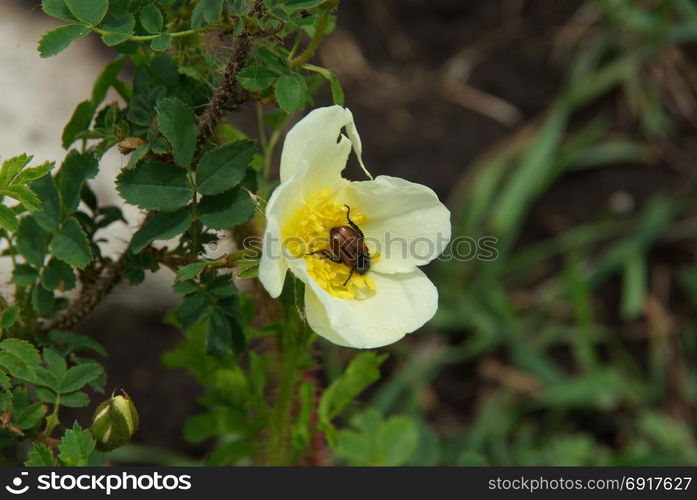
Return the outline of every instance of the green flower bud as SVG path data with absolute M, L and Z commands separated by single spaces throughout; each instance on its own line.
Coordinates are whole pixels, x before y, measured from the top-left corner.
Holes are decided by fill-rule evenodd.
M 100 404 L 96 409 L 90 430 L 95 438 L 97 448 L 102 451 L 110 451 L 124 445 L 134 434 L 138 426 L 138 415 L 136 409 L 131 400 L 124 391 L 122 395 L 114 396 Z

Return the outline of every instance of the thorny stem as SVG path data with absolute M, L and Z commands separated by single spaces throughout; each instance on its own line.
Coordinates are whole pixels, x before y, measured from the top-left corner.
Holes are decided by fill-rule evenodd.
M 248 94 L 241 87 L 237 81 L 237 75 L 248 57 L 254 38 L 265 35 L 261 33 L 251 34 L 246 30 L 237 37 L 234 49 L 225 69 L 222 81 L 215 93 L 208 107 L 199 120 L 198 129 L 197 151 L 206 142 L 225 113 L 248 100 Z M 262 0 L 257 0 L 250 12 L 250 16 L 258 15 L 263 12 L 264 6 Z
M 84 284 L 77 299 L 57 318 L 42 329 L 42 333 L 46 333 L 53 329 L 70 330 L 88 316 L 101 301 L 122 279 L 122 272 L 125 266 L 124 259 L 126 252 L 117 260 L 107 263 L 104 267 L 100 275 L 96 280 Z
M 267 465 L 273 465 L 278 466 L 291 464 L 293 459 L 292 444 L 293 407 L 296 399 L 298 385 L 301 380 L 305 363 L 309 352 L 308 346 L 312 339 L 312 333 L 303 322 L 299 328 L 289 325 L 290 321 L 294 321 L 298 325 L 297 320 L 287 320 L 285 326 L 280 333 L 280 347 L 279 345 L 281 368 L 276 393 L 275 404 L 270 414 L 269 431 L 267 443 Z M 288 310 L 288 317 L 292 314 Z

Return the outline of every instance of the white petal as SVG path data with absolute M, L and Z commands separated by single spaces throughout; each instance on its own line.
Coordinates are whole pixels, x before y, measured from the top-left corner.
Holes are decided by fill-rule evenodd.
M 351 344 L 334 330 L 331 325 L 327 312 L 324 306 L 320 301 L 310 286 L 306 286 L 304 298 L 305 310 L 308 322 L 313 331 L 333 343 L 342 346 L 351 346 Z
M 351 120 L 349 124 L 346 125 L 346 130 L 348 137 L 352 143 L 355 154 L 362 169 L 367 176 L 372 180 L 373 176 L 369 173 L 364 164 L 362 158 L 362 143 L 353 119 L 353 115 L 347 108 L 346 111 L 350 116 Z
M 259 280 L 270 295 L 275 298 L 279 296 L 282 291 L 286 273 L 288 269 L 288 263 L 283 253 L 281 228 L 285 217 L 295 212 L 303 203 L 303 198 L 302 194 L 303 182 L 307 172 L 307 165 L 303 164 L 287 182 L 280 184 L 273 192 L 267 204 L 265 212 L 266 226 L 262 242 L 262 255 L 259 265 Z
M 304 262 L 293 266 L 293 271 L 306 283 L 305 306 L 308 323 L 315 332 L 336 344 L 356 348 L 375 348 L 393 343 L 422 326 L 436 313 L 438 302 L 438 293 L 436 288 L 421 270 L 416 269 L 409 273 L 385 274 L 371 272 L 370 276 L 376 283 L 376 294 L 368 299 L 355 300 L 335 298 L 322 289 L 305 271 Z
M 451 233 L 450 212 L 439 200 L 436 194 L 428 187 L 399 178 L 387 176 L 379 176 L 373 181 L 349 182 L 337 197 L 339 201 L 348 205 L 366 216 L 366 220 L 360 225 L 370 249 L 379 252 L 380 256 L 374 264 L 373 269 L 378 272 L 389 273 L 409 272 L 416 266 L 425 265 L 442 253 L 450 239 Z
M 306 162 L 308 166 L 307 178 L 304 189 L 304 196 L 310 196 L 323 187 L 336 188 L 341 176 L 341 172 L 345 168 L 352 144 L 361 164 L 361 142 L 354 125 L 352 113 L 339 105 L 315 109 L 293 127 L 286 136 L 281 157 L 280 176 L 282 184 L 292 177 L 301 166 Z M 348 138 L 340 132 L 346 127 Z

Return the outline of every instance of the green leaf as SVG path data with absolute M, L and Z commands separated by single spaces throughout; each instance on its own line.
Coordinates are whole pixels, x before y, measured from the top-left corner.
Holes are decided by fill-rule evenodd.
M 226 0 L 225 2 L 227 10 L 231 14 L 235 15 L 239 15 L 246 14 L 249 9 L 249 4 L 248 0 Z
M 46 289 L 41 286 L 36 286 L 32 289 L 31 302 L 32 308 L 37 312 L 39 316 L 46 317 L 51 317 L 55 311 L 55 298 L 53 292 Z
M 208 299 L 202 293 L 196 293 L 184 297 L 175 312 L 176 319 L 184 331 L 187 330 L 200 321 L 207 311 L 209 307 Z
M 40 423 L 46 413 L 46 407 L 40 403 L 36 403 L 22 409 L 21 411 L 13 413 L 12 419 L 17 427 L 24 431 L 34 428 Z
M 52 291 L 48 290 L 41 286 L 35 286 L 31 292 L 31 306 L 39 315 L 47 318 L 51 317 L 55 313 L 56 303 L 55 297 Z
M 98 171 L 98 161 L 92 153 L 88 152 L 82 152 L 72 151 L 66 156 L 56 180 L 61 200 L 61 204 L 63 211 L 63 215 L 70 214 L 76 210 L 80 201 L 80 193 L 83 183 L 88 179 L 95 177 Z
M 68 24 L 56 28 L 44 34 L 39 41 L 38 46 L 38 50 L 42 58 L 46 58 L 51 57 L 59 53 L 68 47 L 73 41 L 86 35 L 91 31 L 89 27 L 77 24 Z
M 27 264 L 17 264 L 13 272 L 12 282 L 18 285 L 23 286 L 30 286 L 34 284 L 39 277 L 39 273 L 34 268 Z
M 53 176 L 47 175 L 33 182 L 30 186 L 32 190 L 41 200 L 41 209 L 34 213 L 34 218 L 40 227 L 48 232 L 56 232 L 60 226 L 61 208 L 59 195 Z
M 41 285 L 48 290 L 58 290 L 65 291 L 73 289 L 76 284 L 76 277 L 71 267 L 60 259 L 52 258 L 45 267 L 41 271 Z
M 71 352 L 86 350 L 91 350 L 103 356 L 106 356 L 106 352 L 103 346 L 92 338 L 87 336 L 65 331 L 57 330 L 51 330 L 48 335 L 49 340 L 51 341 L 53 345 L 59 347 L 65 356 L 66 355 Z
M 198 214 L 200 220 L 208 227 L 214 229 L 228 229 L 233 228 L 247 221 L 253 216 L 254 210 L 254 206 L 248 193 L 242 189 L 238 188 L 234 188 L 224 193 L 213 196 L 203 196 L 200 202 Z
M 42 0 L 41 4 L 43 10 L 46 14 L 59 19 L 70 22 L 74 22 L 76 19 L 70 11 L 65 3 L 65 0 Z
M 206 466 L 217 466 L 236 465 L 238 461 L 246 457 L 254 456 L 258 451 L 252 443 L 244 439 L 239 439 L 234 441 L 226 442 L 218 446 L 210 455 L 206 461 Z
M 209 274 L 204 277 L 214 276 L 214 278 L 207 282 L 206 286 L 208 293 L 214 297 L 221 298 L 225 298 L 235 296 L 237 293 L 237 289 L 231 275 L 222 274 L 218 275 L 213 274 Z M 231 313 L 235 311 L 230 311 Z
M 243 432 L 247 429 L 247 416 L 240 408 L 232 407 L 220 407 L 201 414 L 195 415 L 187 419 L 184 425 L 183 431 L 184 439 L 190 443 L 199 443 L 214 436 L 228 434 L 233 434 Z
M 150 144 L 146 143 L 133 151 L 129 160 L 127 167 L 127 169 L 131 169 L 136 167 L 137 165 L 145 156 L 150 150 Z
M 151 47 L 153 51 L 160 52 L 168 49 L 171 43 L 172 37 L 167 34 L 162 34 L 151 41 Z
M 188 167 L 193 158 L 195 151 L 197 136 L 197 128 L 195 118 L 191 109 L 184 103 L 180 100 L 175 98 L 165 98 L 160 100 L 156 107 L 157 116 L 160 132 L 165 136 L 172 146 L 174 159 L 177 164 L 183 167 Z
M 288 0 L 284 2 L 286 10 L 292 11 L 293 10 L 310 9 L 319 6 L 327 0 Z
M 79 391 L 68 394 L 62 394 L 60 400 L 60 404 L 63 406 L 76 408 L 88 406 L 90 402 L 89 396 L 84 392 Z
M 13 183 L 16 177 L 25 166 L 31 161 L 33 157 L 25 154 L 23 154 L 4 161 L 0 170 L 0 188 L 4 188 Z
M 204 18 L 205 6 L 203 1 L 198 1 L 191 15 L 191 28 L 196 29 L 201 27 L 204 23 Z
M 245 342 L 243 330 L 236 320 L 231 318 L 218 308 L 212 309 L 207 323 L 206 346 L 206 353 L 214 356 L 221 357 L 232 351 L 240 351 L 244 346 Z
M 20 308 L 17 304 L 4 310 L 0 316 L 0 327 L 3 329 L 11 327 L 16 321 L 18 317 L 20 312 Z
M 24 256 L 28 263 L 40 268 L 43 264 L 45 253 L 49 243 L 50 235 L 41 228 L 33 217 L 25 217 L 20 223 L 19 227 L 16 233 L 17 241 L 17 249 L 22 256 Z
M 70 217 L 63 225 L 59 232 L 55 235 L 51 242 L 50 248 L 53 255 L 70 265 L 81 269 L 88 265 L 92 258 L 91 248 L 89 242 L 78 221 L 74 217 Z
M 29 168 L 25 168 L 18 174 L 14 180 L 14 183 L 19 184 L 26 184 L 30 182 L 34 181 L 43 177 L 54 167 L 55 163 L 53 162 L 46 162 L 38 166 Z
M 383 465 L 392 466 L 398 466 L 406 464 L 413 455 L 416 450 L 418 442 L 418 430 L 413 420 L 405 416 L 395 416 L 386 420 L 380 428 L 377 434 L 377 446 L 379 450 Z
M 141 10 L 139 18 L 144 29 L 149 33 L 154 34 L 162 32 L 163 22 L 163 16 L 161 11 L 156 4 L 148 4 Z
M 94 107 L 91 101 L 82 101 L 76 108 L 70 120 L 63 129 L 62 138 L 62 144 L 63 148 L 68 149 L 75 140 L 77 135 L 89 129 L 94 112 Z
M 20 185 L 13 185 L 11 186 L 0 190 L 0 195 L 6 195 L 18 201 L 27 209 L 32 212 L 37 211 L 40 207 L 40 200 L 32 190 L 26 186 Z
M 208 23 L 215 23 L 221 20 L 223 0 L 200 0 L 197 4 L 192 14 L 191 26 L 195 29 L 201 27 L 204 23 L 204 21 Z
M 11 353 L 4 351 L 0 351 L 0 367 L 4 368 L 7 372 L 15 378 L 20 379 L 24 381 L 31 382 L 35 381 L 35 373 L 33 368 L 17 356 Z
M 98 25 L 102 20 L 106 14 L 109 4 L 109 0 L 64 0 L 66 5 L 71 12 L 77 19 L 86 24 L 93 26 Z
M 289 54 L 286 52 L 282 55 L 277 52 L 280 49 L 277 47 L 273 47 L 277 50 L 272 50 L 268 47 L 261 47 L 257 52 L 258 61 L 256 59 L 256 63 L 272 71 L 278 75 L 284 75 L 289 73 L 291 69 L 288 60 Z
M 219 22 L 222 14 L 223 0 L 202 0 L 198 3 L 204 5 L 204 18 L 206 22 L 210 23 L 214 23 Z
M 197 166 L 196 173 L 196 187 L 199 192 L 206 195 L 212 195 L 219 194 L 237 185 L 244 177 L 247 165 L 252 161 L 255 153 L 255 147 L 253 141 L 241 140 L 222 145 L 205 153 Z
M 175 293 L 182 295 L 187 295 L 198 291 L 197 285 L 190 281 L 178 281 L 173 284 L 172 288 Z
M 35 375 L 34 369 L 39 366 L 39 354 L 32 344 L 25 340 L 13 339 L 5 339 L 0 344 L 0 365 L 8 371 L 13 377 L 30 382 L 34 381 Z
M 41 401 L 50 404 L 54 404 L 58 401 L 61 406 L 76 408 L 88 406 L 90 401 L 88 394 L 80 391 L 68 394 L 61 394 L 59 401 L 55 392 L 45 387 L 38 387 L 36 391 L 36 397 Z
M 294 74 L 282 76 L 276 81 L 275 92 L 276 99 L 280 107 L 287 113 L 291 113 L 304 107 L 307 91 L 307 85 L 304 78 L 299 73 L 292 73 Z
M 411 418 L 404 416 L 395 416 L 383 421 L 380 412 L 374 409 L 370 409 L 354 416 L 351 420 L 352 429 L 341 430 L 338 434 L 338 438 L 334 451 L 338 457 L 347 460 L 348 465 L 355 466 L 377 465 L 382 466 L 397 466 L 407 464 L 417 450 L 419 435 L 418 429 L 415 423 Z
M 91 99 L 92 105 L 96 108 L 104 99 L 110 86 L 114 85 L 118 75 L 127 60 L 123 55 L 119 55 L 105 67 L 95 81 L 93 86 Z
M 98 363 L 92 362 L 86 362 L 70 368 L 59 382 L 58 391 L 60 393 L 70 393 L 81 389 L 87 384 L 101 377 L 103 373 L 103 368 Z
M 12 233 L 16 232 L 19 226 L 16 214 L 9 208 L 2 203 L 0 206 L 0 228 Z
M 6 391 L 10 391 L 12 386 L 12 382 L 11 382 L 9 377 L 5 371 L 0 369 L 0 388 L 4 389 Z M 0 412 L 4 409 L 0 408 Z
M 134 234 L 131 244 L 131 249 L 134 253 L 138 253 L 154 240 L 158 239 L 165 240 L 173 238 L 184 232 L 191 226 L 192 218 L 188 208 L 185 207 L 173 212 L 161 212 L 151 216 L 139 230 Z
M 320 420 L 327 423 L 336 417 L 367 387 L 379 379 L 380 375 L 379 368 L 386 358 L 386 355 L 379 355 L 373 352 L 365 352 L 356 356 L 351 362 L 342 376 L 337 379 L 326 389 L 321 398 L 318 409 Z
M 41 360 L 39 353 L 33 345 L 25 340 L 11 338 L 9 339 L 5 339 L 0 342 L 0 349 L 16 356 L 25 363 L 33 367 L 38 366 Z
M 146 210 L 174 210 L 183 206 L 191 200 L 194 192 L 185 172 L 173 165 L 159 162 L 143 162 L 135 168 L 130 170 L 125 170 L 117 177 L 117 189 L 125 201 Z
M 278 77 L 278 75 L 266 67 L 252 63 L 239 72 L 237 79 L 242 87 L 252 92 L 259 92 L 271 87 Z
M 62 438 L 58 448 L 59 452 L 58 456 L 62 463 L 67 466 L 82 466 L 87 465 L 90 456 L 95 448 L 95 442 L 89 430 L 82 430 L 76 421 L 72 428 L 67 430 Z
M 28 460 L 24 462 L 24 466 L 47 467 L 54 467 L 58 465 L 50 449 L 44 444 L 37 441 L 34 441 L 32 448 L 28 454 Z
M 51 347 L 46 347 L 43 351 L 43 358 L 47 368 L 56 381 L 62 380 L 66 373 L 67 369 L 67 365 L 64 357 L 59 354 L 56 350 Z
M 329 82 L 334 104 L 341 106 L 343 106 L 345 98 L 343 89 L 336 75 L 331 71 L 325 68 L 309 64 L 305 64 L 302 68 L 318 73 Z
M 647 258 L 638 250 L 628 253 L 625 259 L 623 273 L 623 280 L 621 306 L 620 306 L 622 317 L 626 320 L 635 320 L 643 311 L 647 293 Z
M 106 32 L 102 37 L 103 42 L 108 46 L 113 46 L 124 42 L 130 38 L 133 34 L 135 26 L 135 17 L 129 13 L 125 13 L 109 21 L 102 26 L 102 30 Z
M 179 281 L 184 281 L 192 279 L 208 264 L 205 262 L 195 262 L 179 268 L 176 275 L 176 279 Z
M 44 388 L 50 388 L 54 393 L 57 389 L 57 383 L 55 375 L 51 371 L 46 368 L 42 367 L 34 367 L 35 373 L 35 379 L 34 383 L 38 386 L 42 386 Z M 43 401 L 46 401 L 46 398 L 42 397 L 37 393 L 37 397 Z M 53 401 L 49 400 L 51 402 Z

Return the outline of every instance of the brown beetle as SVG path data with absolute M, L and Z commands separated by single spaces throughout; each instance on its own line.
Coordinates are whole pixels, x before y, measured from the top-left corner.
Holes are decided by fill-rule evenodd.
M 360 228 L 350 219 L 350 207 L 346 204 L 348 226 L 341 226 L 333 227 L 330 231 L 329 240 L 331 251 L 324 249 L 312 252 L 310 254 L 319 254 L 323 257 L 336 263 L 342 263 L 351 268 L 350 274 L 343 284 L 345 287 L 355 271 L 361 275 L 365 274 L 370 268 L 371 258 L 368 248 L 364 241 L 364 235 Z

